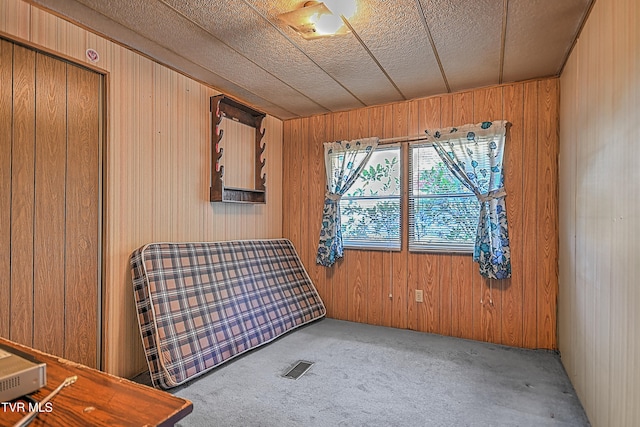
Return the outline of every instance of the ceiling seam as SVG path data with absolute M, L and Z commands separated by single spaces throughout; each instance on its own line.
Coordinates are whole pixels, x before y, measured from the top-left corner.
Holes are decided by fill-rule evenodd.
M 447 93 L 451 93 L 451 89 L 447 78 L 440 58 L 434 41 L 426 19 L 425 13 L 420 0 L 416 0 L 416 3 L 423 26 L 427 35 L 433 52 L 437 63 L 441 73 L 444 83 L 446 87 Z
M 259 68 L 299 94 L 318 106 L 330 113 L 330 109 L 320 104 L 299 90 L 284 81 L 276 75 L 267 70 L 242 53 L 226 43 L 225 42 L 191 19 L 165 2 L 164 0 L 160 0 L 160 2 L 176 13 L 202 30 L 217 40 L 222 44 L 227 47 Z M 274 104 L 286 111 L 289 111 L 280 105 Z M 243 85 L 235 83 L 239 86 L 247 90 Z M 226 80 L 230 80 L 227 77 L 219 76 Z M 297 115 L 300 116 L 300 114 L 292 113 Z
M 275 29 L 300 52 L 312 62 L 312 63 L 333 80 L 363 106 L 367 106 L 367 104 L 363 101 L 350 90 L 339 81 L 330 73 L 321 66 L 313 59 L 295 42 L 277 26 L 270 20 L 259 10 L 253 5 L 247 2 L 247 0 L 243 0 L 244 3 L 252 9 L 257 14 L 270 25 Z
M 595 4 L 595 0 L 590 0 L 589 6 L 585 12 L 580 23 L 570 46 L 565 55 L 559 70 L 555 76 L 561 76 L 572 52 L 577 43 L 579 38 Z
M 509 0 L 503 0 L 503 17 L 502 22 L 501 43 L 500 54 L 499 77 L 499 84 L 503 84 L 504 66 L 505 51 L 506 41 L 507 21 L 508 13 L 508 4 Z
M 344 16 L 341 16 L 344 23 L 350 30 L 354 36 L 358 41 L 388 80 L 390 83 L 396 90 L 399 93 L 403 100 L 407 100 L 406 96 L 402 92 L 387 72 L 368 47 L 348 21 Z

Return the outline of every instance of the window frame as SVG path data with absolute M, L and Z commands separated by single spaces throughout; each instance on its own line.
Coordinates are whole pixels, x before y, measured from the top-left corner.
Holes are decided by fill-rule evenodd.
M 398 223 L 398 238 L 397 243 L 394 239 L 393 244 L 384 244 L 384 240 L 377 240 L 349 239 L 342 228 L 342 232 L 343 248 L 351 250 L 361 250 L 402 252 L 404 237 L 403 217 L 404 199 L 403 188 L 405 184 L 403 171 L 404 159 L 403 153 L 404 149 L 403 144 L 396 143 L 390 144 L 382 144 L 377 147 L 375 151 L 390 150 L 397 150 L 398 154 L 398 177 L 399 181 L 398 190 L 398 195 L 388 196 L 349 196 L 345 195 L 340 198 L 340 205 L 341 225 L 343 222 L 343 201 L 347 202 L 355 200 L 397 200 L 399 208 Z M 369 166 L 368 162 L 365 169 Z
M 379 145 L 375 151 L 398 149 L 399 196 L 342 196 L 340 201 L 341 219 L 341 225 L 343 221 L 343 202 L 354 200 L 374 200 L 378 199 L 387 200 L 398 200 L 399 209 L 398 233 L 400 238 L 392 245 L 386 245 L 379 240 L 366 241 L 358 239 L 350 240 L 343 230 L 343 248 L 350 250 L 362 250 L 400 252 L 406 248 L 408 252 L 421 253 L 448 253 L 468 255 L 474 253 L 475 241 L 475 235 L 472 241 L 467 243 L 453 242 L 415 242 L 412 229 L 415 225 L 413 212 L 416 201 L 422 199 L 449 199 L 457 197 L 463 197 L 476 198 L 475 194 L 471 191 L 460 193 L 414 195 L 413 188 L 413 177 L 414 171 L 413 150 L 430 146 L 430 143 L 403 141 L 401 142 Z M 478 204 L 477 216 L 473 221 L 479 220 L 480 206 Z M 451 175 L 453 179 L 458 180 L 455 176 Z M 403 245 L 406 239 L 407 245 Z
M 442 194 L 414 194 L 414 190 L 413 181 L 415 172 L 414 168 L 413 151 L 418 149 L 422 149 L 431 147 L 436 155 L 435 149 L 428 143 L 408 143 L 408 172 L 409 178 L 407 183 L 408 187 L 406 192 L 407 196 L 408 213 L 407 218 L 407 231 L 408 251 L 419 253 L 442 253 L 471 254 L 474 252 L 475 240 L 468 242 L 455 241 L 449 242 L 438 241 L 434 242 L 421 242 L 415 240 L 415 209 L 416 201 L 423 199 L 435 199 L 472 198 L 476 198 L 475 194 L 470 190 L 462 193 L 458 192 L 454 192 Z M 477 215 L 475 219 L 477 224 L 480 213 L 480 206 L 478 203 Z M 453 179 L 458 179 L 452 175 Z

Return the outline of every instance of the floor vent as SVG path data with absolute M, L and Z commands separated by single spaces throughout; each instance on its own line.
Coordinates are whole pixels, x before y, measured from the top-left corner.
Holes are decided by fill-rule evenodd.
M 304 361 L 300 360 L 295 363 L 290 369 L 288 369 L 286 373 L 282 375 L 283 377 L 296 380 L 298 379 L 308 371 L 314 363 L 312 362 Z

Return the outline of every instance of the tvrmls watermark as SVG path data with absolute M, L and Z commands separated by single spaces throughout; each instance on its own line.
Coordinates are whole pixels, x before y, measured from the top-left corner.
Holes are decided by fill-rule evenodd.
M 28 413 L 32 412 L 41 413 L 48 413 L 53 412 L 53 403 L 49 402 L 42 404 L 35 402 L 16 401 L 14 402 L 0 402 L 3 412 L 15 412 Z

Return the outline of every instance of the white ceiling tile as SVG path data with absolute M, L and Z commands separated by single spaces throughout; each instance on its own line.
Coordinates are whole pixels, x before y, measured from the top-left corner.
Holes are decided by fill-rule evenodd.
M 569 50 L 592 0 L 510 0 L 505 45 L 504 74 L 503 78 L 505 82 L 524 80 L 538 77 L 556 75 L 560 72 Z
M 351 24 L 407 99 L 446 92 L 447 90 L 422 21 L 421 14 L 415 0 L 398 0 L 394 1 L 362 2 L 362 11 L 353 18 Z
M 499 0 L 476 0 L 472 1 L 438 0 L 420 0 L 423 6 L 428 24 L 445 73 L 452 91 L 495 84 L 499 82 L 503 2 Z

